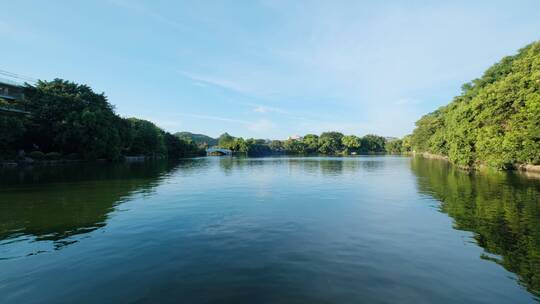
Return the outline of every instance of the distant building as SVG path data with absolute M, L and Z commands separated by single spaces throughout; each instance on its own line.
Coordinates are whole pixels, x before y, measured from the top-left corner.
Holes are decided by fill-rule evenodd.
M 291 136 L 290 136 L 286 139 L 289 140 L 301 140 L 304 138 L 298 135 L 293 135 Z
M 9 80 L 0 78 L 0 99 L 3 99 L 9 102 L 21 99 L 23 96 L 23 89 L 24 89 L 23 85 L 17 83 Z
M 18 107 L 18 101 L 23 98 L 24 86 L 15 82 L 6 79 L 0 78 L 0 115 L 29 115 L 30 113 Z

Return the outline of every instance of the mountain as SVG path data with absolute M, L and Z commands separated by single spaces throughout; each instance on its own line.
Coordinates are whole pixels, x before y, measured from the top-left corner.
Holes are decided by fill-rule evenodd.
M 198 145 L 206 145 L 210 147 L 213 146 L 217 145 L 218 141 L 218 140 L 209 136 L 202 134 L 198 134 L 187 132 L 178 132 L 174 134 L 174 135 L 181 139 L 187 140 L 191 140 L 192 141 Z
M 462 86 L 462 93 L 446 106 L 424 116 L 416 122 L 416 128 L 410 138 L 413 150 L 446 156 L 452 162 L 463 167 L 473 167 L 484 165 L 504 169 L 509 169 L 518 165 L 540 165 L 540 40 L 520 49 L 516 55 L 505 57 L 486 71 L 483 76 Z

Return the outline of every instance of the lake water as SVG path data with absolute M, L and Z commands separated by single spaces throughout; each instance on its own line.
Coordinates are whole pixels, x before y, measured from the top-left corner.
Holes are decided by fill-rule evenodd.
M 0 303 L 537 303 L 540 290 L 540 181 L 509 173 L 465 173 L 440 161 L 394 156 L 363 156 L 346 158 L 250 158 L 211 157 L 168 163 L 97 164 L 18 169 L 1 169 L 0 174 Z

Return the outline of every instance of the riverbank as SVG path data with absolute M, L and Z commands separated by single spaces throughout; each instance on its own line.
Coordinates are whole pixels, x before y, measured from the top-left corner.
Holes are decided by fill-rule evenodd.
M 540 173 L 540 165 L 531 165 L 522 164 L 518 165 L 514 165 L 516 166 L 515 169 L 521 171 L 526 171 L 536 173 Z
M 164 157 L 138 156 L 125 156 L 117 160 L 113 161 L 105 159 L 86 160 L 82 159 L 68 159 L 46 160 L 42 160 L 34 159 L 27 157 L 23 159 L 17 160 L 0 160 L 0 168 L 11 168 L 15 167 L 36 166 L 51 166 L 68 164 L 83 163 L 120 163 L 141 162 L 157 160 L 164 160 L 168 158 Z M 182 158 L 191 158 L 201 156 L 199 155 L 191 155 Z
M 418 155 L 424 158 L 430 159 L 434 159 L 446 161 L 462 169 L 467 170 L 476 170 L 484 168 L 492 168 L 481 164 L 477 166 L 460 166 L 455 164 L 451 162 L 447 156 L 429 153 L 427 152 L 421 152 L 417 153 L 412 151 L 412 156 Z M 521 172 L 526 172 L 531 174 L 536 175 L 540 174 L 540 165 L 524 164 L 513 164 L 511 168 L 506 171 L 511 171 L 513 170 Z

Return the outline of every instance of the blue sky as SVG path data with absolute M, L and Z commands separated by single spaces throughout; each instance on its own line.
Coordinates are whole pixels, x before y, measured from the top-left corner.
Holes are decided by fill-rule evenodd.
M 540 0 L 488 1 L 277 1 L 273 0 L 183 1 L 104 0 L 84 1 L 3 1 L 0 23 L 1 55 L 0 69 L 45 80 L 58 77 L 89 85 L 99 92 L 105 92 L 121 116 L 149 119 L 170 132 L 188 131 L 216 136 L 226 131 L 236 136 L 263 138 L 283 138 L 295 134 L 318 133 L 331 130 L 360 135 L 371 133 L 387 136 L 402 136 L 411 132 L 417 118 L 447 103 L 459 92 L 462 84 L 480 76 L 490 65 L 540 37 Z

